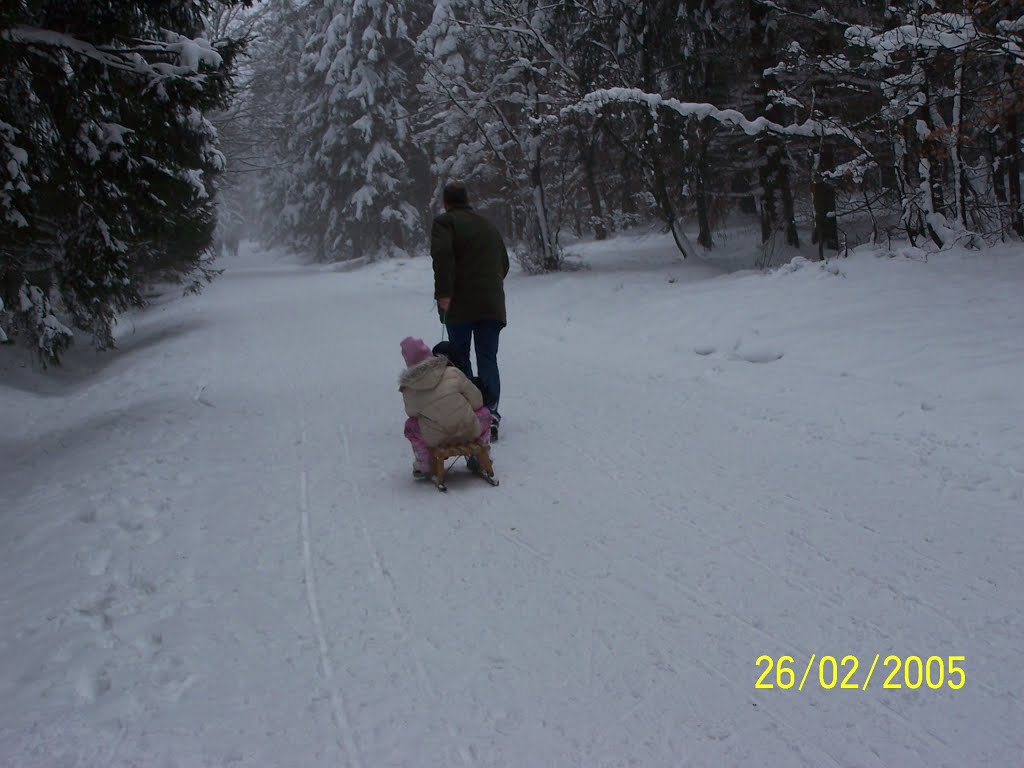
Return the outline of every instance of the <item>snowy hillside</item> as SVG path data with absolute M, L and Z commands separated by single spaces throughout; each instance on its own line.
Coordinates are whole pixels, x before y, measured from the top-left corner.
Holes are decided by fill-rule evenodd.
M 390 261 L 345 273 L 303 266 L 248 248 L 198 298 L 169 295 L 118 325 L 119 352 L 69 354 L 66 368 L 42 375 L 22 367 L 14 351 L 0 347 L 0 766 L 298 767 L 831 766 L 923 768 L 1024 765 L 1024 595 L 1024 256 L 1019 247 L 931 256 L 863 251 L 825 266 L 799 261 L 765 274 L 724 268 L 750 259 L 745 240 L 725 245 L 738 259 L 680 262 L 669 239 L 656 236 L 578 246 L 574 259 L 590 268 L 544 277 L 511 276 L 507 284 L 510 325 L 502 336 L 503 435 L 493 449 L 499 489 L 457 472 L 445 496 L 413 478 L 397 383 L 404 335 L 440 340 L 427 259 Z M 757 689 L 766 662 L 790 655 L 797 685 L 816 655 L 802 690 Z M 857 666 L 843 665 L 832 690 L 827 655 Z M 915 683 L 917 656 L 936 686 Z

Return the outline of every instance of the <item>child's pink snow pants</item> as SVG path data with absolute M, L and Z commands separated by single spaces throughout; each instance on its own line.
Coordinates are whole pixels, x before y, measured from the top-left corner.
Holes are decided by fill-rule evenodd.
M 405 423 L 404 434 L 411 444 L 414 455 L 414 469 L 427 473 L 431 472 L 431 460 L 430 447 L 422 440 L 418 419 L 409 417 Z M 477 440 L 483 444 L 490 444 L 490 433 L 491 413 L 488 408 L 483 407 L 474 411 L 481 426 L 481 432 Z

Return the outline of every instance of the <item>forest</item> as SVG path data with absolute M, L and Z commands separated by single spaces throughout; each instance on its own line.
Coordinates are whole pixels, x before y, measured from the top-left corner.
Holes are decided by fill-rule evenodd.
M 4 0 L 0 14 L 0 341 L 23 343 L 55 362 L 80 330 L 108 349 L 118 312 L 144 305 L 152 285 L 174 281 L 194 291 L 217 275 L 216 257 L 246 238 L 299 251 L 320 262 L 367 260 L 424 253 L 443 184 L 454 178 L 468 184 L 476 206 L 498 222 L 525 271 L 548 272 L 563 269 L 566 238 L 607 238 L 654 222 L 671 233 L 683 259 L 714 250 L 722 232 L 744 218 L 759 227 L 762 248 L 750 260 L 762 268 L 787 249 L 801 248 L 828 259 L 859 243 L 896 239 L 935 249 L 1024 238 L 1021 186 L 1024 95 L 1024 12 L 1014 0 L 861 2 L 789 0 L 181 0 L 157 3 Z

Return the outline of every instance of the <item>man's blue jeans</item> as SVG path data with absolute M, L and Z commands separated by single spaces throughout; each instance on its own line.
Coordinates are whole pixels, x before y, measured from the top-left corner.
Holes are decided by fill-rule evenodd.
M 500 378 L 497 358 L 499 343 L 499 336 L 504 324 L 496 320 L 484 320 L 474 322 L 448 323 L 447 327 L 451 345 L 464 364 L 463 372 L 472 379 L 473 374 L 470 359 L 470 346 L 472 342 L 476 355 L 477 370 L 482 383 L 490 392 L 492 401 L 484 403 L 493 413 L 497 413 L 500 394 Z

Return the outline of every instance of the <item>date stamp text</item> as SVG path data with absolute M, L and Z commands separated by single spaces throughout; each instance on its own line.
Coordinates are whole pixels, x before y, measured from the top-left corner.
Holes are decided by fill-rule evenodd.
M 762 655 L 757 658 L 755 666 L 763 669 L 754 686 L 759 689 L 803 690 L 806 684 L 827 690 L 842 689 L 867 691 L 870 684 L 887 689 L 962 689 L 966 682 L 966 673 L 963 667 L 964 656 L 905 656 L 875 654 L 873 658 L 865 657 L 865 663 L 856 655 L 837 656 L 812 654 L 805 664 L 797 665 L 794 657 Z

